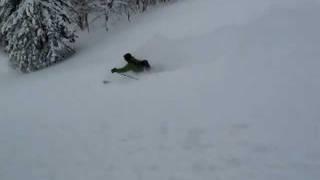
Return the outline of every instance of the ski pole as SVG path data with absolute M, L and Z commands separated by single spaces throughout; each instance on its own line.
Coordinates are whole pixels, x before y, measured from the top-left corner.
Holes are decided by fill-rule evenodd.
M 139 79 L 130 75 L 125 74 L 121 73 L 117 73 L 128 78 L 134 79 L 135 80 L 139 80 Z

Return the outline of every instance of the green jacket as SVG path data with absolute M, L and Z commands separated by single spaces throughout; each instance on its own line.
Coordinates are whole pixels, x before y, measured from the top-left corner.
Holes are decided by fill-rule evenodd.
M 120 73 L 124 73 L 130 71 L 136 72 L 137 73 L 142 72 L 144 71 L 144 67 L 140 65 L 131 63 L 129 63 L 125 65 L 125 66 L 121 68 L 117 68 L 116 67 L 115 72 Z

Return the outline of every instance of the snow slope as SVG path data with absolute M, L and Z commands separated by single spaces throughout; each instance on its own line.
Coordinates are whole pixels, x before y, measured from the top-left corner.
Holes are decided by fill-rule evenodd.
M 210 180 L 252 179 L 261 180 L 279 179 L 284 180 L 316 180 L 320 178 L 320 79 L 320 42 L 319 31 L 320 3 L 317 1 L 287 0 L 203 0 L 199 1 L 183 0 L 164 8 L 157 8 L 134 19 L 134 23 L 122 22 L 116 24 L 109 33 L 105 33 L 102 27 L 88 35 L 82 36 L 77 45 L 78 53 L 69 60 L 48 69 L 26 75 L 21 75 L 7 68 L 4 61 L 5 57 L 1 54 L 0 79 L 0 180 L 96 180 L 100 179 L 121 180 L 127 179 L 138 180 L 193 180 L 197 179 Z M 130 80 L 108 72 L 112 67 L 124 65 L 121 56 L 128 50 L 139 57 L 149 59 L 155 68 L 154 72 L 147 75 L 136 75 L 140 81 Z M 114 81 L 106 85 L 101 83 L 104 78 Z

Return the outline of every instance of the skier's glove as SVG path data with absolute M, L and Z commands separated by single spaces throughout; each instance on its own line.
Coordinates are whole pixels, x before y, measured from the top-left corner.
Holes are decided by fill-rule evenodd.
M 114 68 L 110 71 L 113 73 L 117 71 L 117 70 L 118 69 Z

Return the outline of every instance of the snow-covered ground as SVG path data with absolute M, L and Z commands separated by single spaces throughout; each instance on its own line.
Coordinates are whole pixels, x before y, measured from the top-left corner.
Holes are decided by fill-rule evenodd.
M 50 68 L 23 76 L 8 68 L 5 55 L 0 55 L 0 180 L 7 180 L 151 180 L 271 180 L 320 180 L 320 35 L 320 1 L 304 0 L 182 0 L 169 6 L 159 8 L 134 18 L 132 23 L 126 22 L 116 23 L 109 33 L 105 33 L 103 26 L 90 34 L 83 34 L 76 45 L 78 53 L 68 60 Z M 122 54 L 131 52 L 138 57 L 149 59 L 155 70 L 147 75 L 136 75 L 140 80 L 131 80 L 108 72 L 112 67 L 123 65 Z M 103 79 L 112 80 L 111 84 L 102 84 Z

